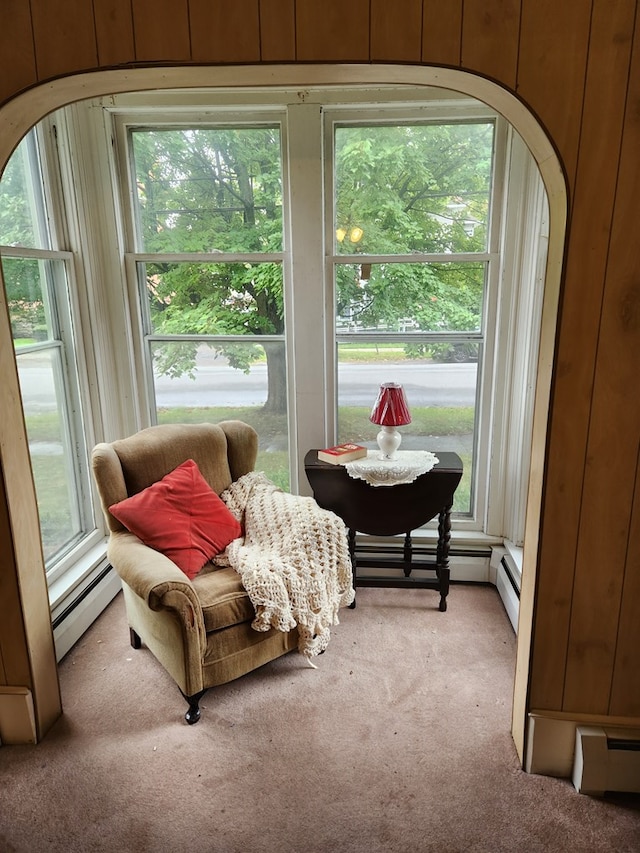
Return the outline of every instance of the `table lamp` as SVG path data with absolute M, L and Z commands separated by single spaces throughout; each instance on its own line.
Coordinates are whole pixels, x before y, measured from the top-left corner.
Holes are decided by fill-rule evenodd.
M 380 388 L 370 416 L 370 421 L 382 427 L 377 436 L 377 441 L 381 454 L 380 459 L 393 459 L 401 441 L 401 435 L 397 428 L 412 422 L 403 388 L 400 384 L 393 383 L 382 383 Z

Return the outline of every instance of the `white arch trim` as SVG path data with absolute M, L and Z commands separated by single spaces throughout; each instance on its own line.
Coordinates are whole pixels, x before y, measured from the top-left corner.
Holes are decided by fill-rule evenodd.
M 512 732 L 520 759 L 524 760 L 528 678 L 547 429 L 558 304 L 567 214 L 567 189 L 562 169 L 553 145 L 533 114 L 510 92 L 493 82 L 465 71 L 425 66 L 350 65 L 299 65 L 147 68 L 100 71 L 73 75 L 42 84 L 15 97 L 0 109 L 0 174 L 21 138 L 48 113 L 74 101 L 134 91 L 188 88 L 277 86 L 296 87 L 358 84 L 432 86 L 464 93 L 480 100 L 505 117 L 520 134 L 537 164 L 548 195 L 550 228 L 536 390 L 520 608 Z M 34 581 L 34 567 L 42 563 L 41 549 L 33 534 L 38 522 L 34 491 L 7 309 L 0 310 L 0 362 L 4 376 L 0 388 L 0 459 L 3 467 L 20 586 L 32 592 L 34 600 L 30 602 L 27 629 L 36 640 L 44 641 L 51 628 L 45 586 Z M 51 686 L 51 678 L 43 674 L 43 681 Z M 4 302 L 4 291 L 0 288 L 0 302 Z

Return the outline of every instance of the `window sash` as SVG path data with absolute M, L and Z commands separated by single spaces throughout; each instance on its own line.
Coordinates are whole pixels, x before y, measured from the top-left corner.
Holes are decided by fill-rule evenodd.
M 495 320 L 495 293 L 499 263 L 501 164 L 504 151 L 504 131 L 499 120 L 480 118 L 474 122 L 494 124 L 493 134 L 485 245 L 479 252 L 419 252 L 388 254 L 367 253 L 357 246 L 358 252 L 344 252 L 334 233 L 337 226 L 336 151 L 336 133 L 342 128 L 391 125 L 393 111 L 380 110 L 367 116 L 354 111 L 326 111 L 324 135 L 328 157 L 324 191 L 331 202 L 325 211 L 325 226 L 328 244 L 332 249 L 327 258 L 327 278 L 330 283 L 334 301 L 332 338 L 333 370 L 336 402 L 340 397 L 339 361 L 338 352 L 340 345 L 355 341 L 362 342 L 436 345 L 459 344 L 478 348 L 477 374 L 475 383 L 474 424 L 471 452 L 471 477 L 466 477 L 465 490 L 469 489 L 469 506 L 462 511 L 454 512 L 458 524 L 471 524 L 476 530 L 484 527 L 487 498 L 486 474 L 489 463 L 480 457 L 488 455 L 488 424 L 490 400 L 488 376 L 494 357 L 485 358 L 489 344 L 487 332 L 492 331 Z M 340 266 L 355 263 L 362 265 L 397 264 L 483 264 L 485 268 L 481 315 L 479 329 L 431 331 L 418 330 L 401 332 L 385 331 L 350 332 L 337 328 L 337 277 Z M 352 435 L 343 435 L 336 404 L 334 440 L 339 441 L 354 440 Z M 423 115 L 422 123 L 450 125 L 457 122 L 450 117 L 441 116 L 428 123 Z M 398 123 L 407 125 L 418 121 L 416 115 L 403 117 Z M 380 375 L 385 374 L 381 364 Z
M 40 342 L 16 344 L 15 349 L 38 502 L 47 579 L 50 583 L 65 570 L 67 556 L 87 537 L 95 532 L 96 524 L 90 488 L 88 458 L 76 355 L 76 346 L 70 296 L 73 286 L 73 256 L 68 252 L 0 247 L 2 261 L 38 262 L 41 293 L 47 320 L 46 339 Z M 25 365 L 31 362 L 31 370 Z M 55 411 L 55 420 L 50 419 Z

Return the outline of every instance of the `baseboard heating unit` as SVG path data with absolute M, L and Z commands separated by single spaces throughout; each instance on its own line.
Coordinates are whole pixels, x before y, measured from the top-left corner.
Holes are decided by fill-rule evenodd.
M 605 792 L 623 792 L 640 793 L 640 730 L 589 726 L 578 726 L 576 730 L 576 746 L 572 778 L 577 792 L 594 796 L 603 796 Z
M 497 568 L 496 581 L 496 585 L 509 619 L 515 632 L 517 633 L 520 598 L 521 572 L 516 562 L 509 553 L 504 553 Z

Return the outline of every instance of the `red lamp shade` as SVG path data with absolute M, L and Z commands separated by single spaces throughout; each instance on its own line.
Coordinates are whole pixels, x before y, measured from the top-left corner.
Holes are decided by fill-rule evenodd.
M 385 383 L 380 386 L 378 395 L 373 407 L 370 417 L 370 422 L 383 426 L 394 427 L 401 426 L 411 423 L 411 418 L 403 388 L 400 384 L 392 383 Z

